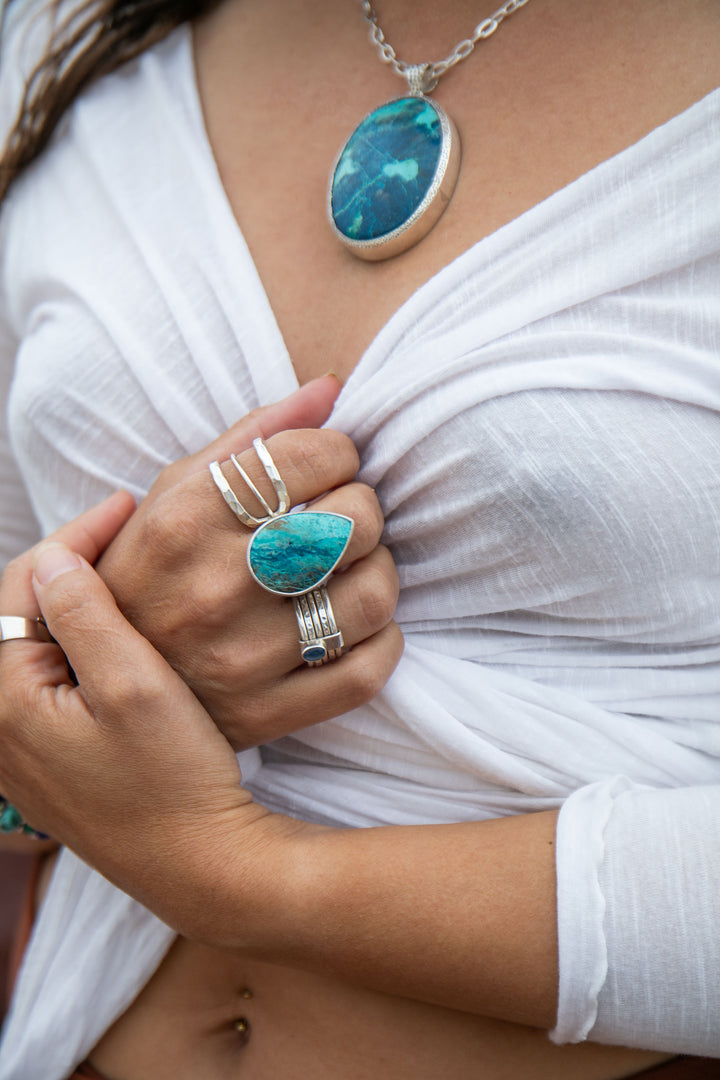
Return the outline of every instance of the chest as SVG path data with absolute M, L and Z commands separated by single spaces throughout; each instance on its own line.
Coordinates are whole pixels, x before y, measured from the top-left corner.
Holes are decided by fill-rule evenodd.
M 459 182 L 450 206 L 427 238 L 406 253 L 382 263 L 364 263 L 340 247 L 326 223 L 326 196 L 330 168 L 340 146 L 367 111 L 403 92 L 403 84 L 379 59 L 367 40 L 358 4 L 310 4 L 280 0 L 265 5 L 228 0 L 194 29 L 197 73 L 207 130 L 227 197 L 248 243 L 301 381 L 332 370 L 345 379 L 378 331 L 417 288 L 467 248 L 693 103 L 720 82 L 720 24 L 715 3 L 689 3 L 679 22 L 665 3 L 651 5 L 595 4 L 581 0 L 553 4 L 532 0 L 442 81 L 434 96 L 458 124 L 464 149 Z M 471 3 L 453 3 L 433 13 L 399 0 L 387 14 L 398 52 L 412 59 L 442 55 L 447 34 L 463 36 L 478 14 Z

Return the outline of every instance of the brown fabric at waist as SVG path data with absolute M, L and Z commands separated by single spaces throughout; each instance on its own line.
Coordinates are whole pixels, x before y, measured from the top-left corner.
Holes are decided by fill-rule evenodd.
M 630 1080 L 720 1080 L 720 1059 L 715 1059 L 695 1057 L 679 1057 L 634 1075 Z M 82 1063 L 68 1080 L 110 1080 L 88 1063 Z
M 633 1080 L 720 1080 L 720 1059 L 689 1056 L 681 1056 L 633 1075 Z
M 87 1062 L 81 1064 L 68 1080 L 110 1080 L 106 1077 Z
M 15 930 L 9 961 L 7 979 L 8 1001 L 11 997 L 24 954 L 31 935 L 36 915 L 36 898 L 38 883 L 45 857 L 41 855 L 36 859 L 26 888 L 22 907 Z

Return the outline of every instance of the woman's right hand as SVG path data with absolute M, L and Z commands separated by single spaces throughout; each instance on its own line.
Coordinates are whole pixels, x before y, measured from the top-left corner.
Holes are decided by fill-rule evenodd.
M 254 411 L 204 450 L 167 468 L 97 566 L 126 616 L 183 677 L 237 751 L 341 714 L 368 701 L 384 686 L 402 654 L 402 635 L 392 619 L 398 595 L 397 573 L 388 550 L 379 544 L 384 521 L 375 492 L 355 480 L 359 457 L 350 439 L 335 431 L 315 427 L 326 419 L 338 389 L 337 380 L 326 378 L 314 382 L 278 404 Z M 327 584 L 336 619 L 350 652 L 320 667 L 310 668 L 301 661 L 293 602 L 266 592 L 249 575 L 245 554 L 252 532 L 241 524 L 225 503 L 208 472 L 209 461 L 227 459 L 232 451 L 272 506 L 275 496 L 251 443 L 261 434 L 289 491 L 292 506 L 316 500 L 315 508 L 348 515 L 356 525 L 340 571 Z M 229 461 L 222 466 L 239 498 L 251 512 L 262 512 Z

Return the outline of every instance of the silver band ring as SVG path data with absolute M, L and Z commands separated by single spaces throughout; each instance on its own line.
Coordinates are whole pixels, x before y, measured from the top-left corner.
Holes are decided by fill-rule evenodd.
M 47 643 L 54 643 L 54 639 L 50 633 L 44 621 L 40 617 L 35 619 L 16 616 L 0 616 L 0 642 L 20 639 L 37 641 Z
M 231 454 L 230 460 L 246 485 L 266 512 L 265 516 L 257 517 L 249 513 L 240 501 L 229 483 L 217 461 L 210 463 L 209 468 L 213 480 L 230 508 L 243 524 L 252 529 L 256 528 L 275 517 L 286 514 L 291 506 L 288 490 L 268 450 L 261 438 L 255 438 L 253 442 L 253 447 L 272 485 L 278 500 L 278 506 L 274 511 L 240 464 L 235 454 Z
M 322 586 L 295 597 L 295 609 L 300 635 L 301 657 L 308 666 L 317 667 L 341 656 L 344 645 L 343 636 L 336 623 L 330 599 L 326 588 Z

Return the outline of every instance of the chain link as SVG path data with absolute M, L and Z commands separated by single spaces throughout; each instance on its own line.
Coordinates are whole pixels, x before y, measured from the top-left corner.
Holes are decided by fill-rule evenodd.
M 455 65 L 470 56 L 478 42 L 485 40 L 495 32 L 506 18 L 527 4 L 530 0 L 509 0 L 490 16 L 479 23 L 470 37 L 460 41 L 444 60 L 418 65 L 411 64 L 398 58 L 395 50 L 386 39 L 370 0 L 360 0 L 364 16 L 371 28 L 371 37 L 382 61 L 390 65 L 396 73 L 402 77 L 407 77 L 409 73 L 423 72 L 421 84 L 423 92 L 430 92 L 437 84 L 439 78 Z

